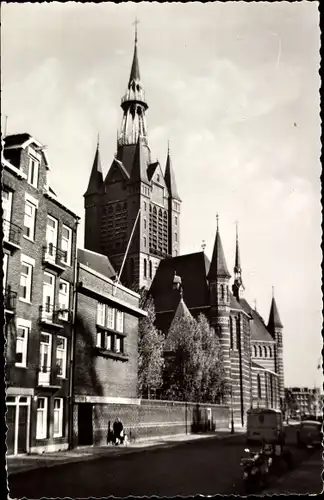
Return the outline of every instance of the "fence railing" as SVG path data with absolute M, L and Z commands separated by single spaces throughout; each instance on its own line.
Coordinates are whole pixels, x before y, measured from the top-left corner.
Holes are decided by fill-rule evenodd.
M 7 220 L 3 220 L 3 232 L 4 240 L 15 245 L 19 246 L 20 244 L 22 229 L 21 227 Z

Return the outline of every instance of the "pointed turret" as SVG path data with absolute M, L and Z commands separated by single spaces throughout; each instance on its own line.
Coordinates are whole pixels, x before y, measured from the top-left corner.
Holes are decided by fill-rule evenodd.
M 132 84 L 133 81 L 135 84 L 140 82 L 140 75 L 138 58 L 137 47 L 137 37 L 135 40 L 134 52 L 133 59 L 130 76 L 128 86 L 128 88 L 131 88 Z
M 139 135 L 136 146 L 134 157 L 133 166 L 131 172 L 131 182 L 139 182 L 139 181 L 148 183 L 147 172 L 147 153 L 146 155 L 147 149 L 143 147 L 141 135 Z
M 178 305 L 171 323 L 169 331 L 170 330 L 171 330 L 177 320 L 185 317 L 190 318 L 192 318 L 192 316 L 187 306 L 184 301 L 182 295 L 181 297 Z
M 219 231 L 218 220 L 218 215 L 217 218 L 217 227 L 213 253 L 211 261 L 209 270 L 208 277 L 209 282 L 215 281 L 220 277 L 229 277 L 231 276 L 228 270 L 223 249 L 223 248 Z
M 283 328 L 282 322 L 281 322 L 278 310 L 274 296 L 272 298 L 268 324 L 268 329 L 270 332 L 274 332 L 276 328 Z
M 85 196 L 87 196 L 93 194 L 98 193 L 101 188 L 103 184 L 103 174 L 101 164 L 99 148 L 99 137 L 98 139 L 97 146 L 93 164 L 90 176 L 88 187 L 84 195 Z
M 166 185 L 168 189 L 170 197 L 176 200 L 181 201 L 180 197 L 179 196 L 176 184 L 174 172 L 172 167 L 172 163 L 170 154 L 169 145 L 168 146 L 167 158 L 166 163 L 165 174 L 164 176 Z

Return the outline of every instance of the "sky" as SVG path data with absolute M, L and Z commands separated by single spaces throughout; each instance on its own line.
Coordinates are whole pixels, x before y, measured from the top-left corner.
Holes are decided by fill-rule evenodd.
M 46 145 L 52 168 L 50 182 L 60 200 L 82 217 L 79 234 L 79 245 L 83 246 L 84 218 L 83 195 L 86 189 L 99 133 L 101 157 L 105 175 L 116 151 L 116 135 L 122 119 L 120 100 L 126 89 L 132 60 L 134 40 L 134 19 L 138 17 L 138 44 L 140 71 L 149 106 L 147 117 L 149 140 L 153 159 L 157 158 L 164 168 L 168 139 L 179 192 L 182 199 L 181 230 L 181 254 L 201 251 L 202 240 L 206 242 L 206 254 L 211 258 L 218 214 L 221 235 L 229 270 L 234 268 L 235 222 L 238 221 L 241 258 L 246 297 L 267 323 L 273 288 L 281 319 L 283 323 L 285 386 L 312 386 L 322 383 L 322 370 L 316 370 L 322 349 L 321 237 L 320 173 L 319 60 L 320 32 L 317 2 L 251 2 L 131 3 L 117 4 L 106 2 L 99 4 L 66 2 L 39 4 L 2 4 L 1 56 L 2 70 L 2 131 L 7 114 L 7 134 L 28 132 Z

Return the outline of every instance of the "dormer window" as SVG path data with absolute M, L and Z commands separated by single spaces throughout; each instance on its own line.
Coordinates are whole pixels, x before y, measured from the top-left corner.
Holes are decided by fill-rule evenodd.
M 156 178 L 157 182 L 160 182 L 160 178 L 159 173 Z
M 36 188 L 38 187 L 39 167 L 39 161 L 35 158 L 31 156 L 29 158 L 27 182 Z

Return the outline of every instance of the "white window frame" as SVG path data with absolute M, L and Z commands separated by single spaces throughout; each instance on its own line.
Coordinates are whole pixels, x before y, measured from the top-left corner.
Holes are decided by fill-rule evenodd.
M 35 235 L 36 217 L 36 213 L 37 207 L 29 200 L 25 200 L 24 222 L 24 232 L 26 227 L 30 232 L 30 235 L 26 234 L 23 234 L 24 238 L 29 239 L 27 240 L 34 241 L 35 239 Z M 26 213 L 26 209 L 27 205 L 31 209 L 31 213 L 30 215 Z
M 96 324 L 100 326 L 105 327 L 106 325 L 106 305 L 102 303 L 98 302 L 97 305 L 97 309 Z
M 28 170 L 27 181 L 29 184 L 37 189 L 38 187 L 40 165 L 40 161 L 34 156 L 30 155 L 29 156 Z M 32 179 L 32 176 L 32 164 L 34 164 L 34 175 Z
M 105 332 L 105 343 L 104 345 L 105 349 L 111 351 L 112 349 L 112 334 L 109 332 Z
M 124 329 L 124 314 L 122 311 L 118 310 L 116 310 L 116 331 L 122 333 L 123 333 Z
M 122 340 L 120 336 L 116 336 L 115 339 L 115 352 L 117 353 L 121 353 L 121 350 Z
M 103 332 L 99 330 L 99 331 L 96 332 L 96 347 L 101 348 L 102 348 L 102 336 Z
M 27 368 L 27 364 L 28 344 L 28 340 L 31 329 L 31 321 L 20 318 L 17 318 L 16 324 L 17 334 L 15 353 L 16 356 L 17 352 L 18 330 L 19 329 L 25 330 L 24 331 L 24 339 L 22 345 L 23 345 L 22 356 L 22 361 L 20 362 L 15 362 L 15 367 L 20 367 Z
M 57 248 L 58 230 L 58 220 L 52 216 L 48 214 L 47 216 L 46 229 L 46 257 L 51 259 L 55 261 Z M 49 235 L 54 233 L 54 242 L 50 241 Z M 54 222 L 54 228 L 50 227 L 48 223 L 49 220 L 53 222 Z M 51 243 L 53 246 L 55 248 L 51 251 L 50 247 Z
M 67 280 L 60 279 L 59 284 L 59 294 L 58 298 L 59 304 L 59 309 L 65 309 L 69 310 L 70 298 L 70 284 Z M 69 317 L 68 315 L 68 311 L 63 313 L 63 312 L 59 313 L 59 317 L 61 320 L 68 321 Z M 61 285 L 66 288 L 66 293 L 62 293 L 61 289 Z M 66 300 L 61 300 L 62 297 L 65 297 Z
M 6 188 L 3 188 L 2 194 L 2 198 L 3 220 L 3 235 L 5 240 L 9 240 L 10 236 L 10 224 L 6 225 L 6 223 L 10 223 L 11 221 L 12 209 L 12 199 L 13 195 L 12 191 Z M 8 199 L 4 201 L 4 193 L 8 193 Z M 8 214 L 4 218 L 5 212 L 6 210 Z
M 57 364 L 57 359 L 62 359 L 63 360 L 62 365 L 62 373 L 57 375 L 58 378 L 66 378 L 67 369 L 67 338 L 62 336 L 57 336 L 57 340 L 59 339 L 63 340 L 64 347 L 63 349 L 59 347 L 57 343 L 56 348 L 56 366 Z M 62 358 L 58 358 L 58 353 L 58 352 L 63 353 L 63 357 Z
M 66 259 L 63 258 L 65 257 L 62 257 L 61 261 L 65 264 L 69 266 L 71 265 L 71 261 L 72 243 L 72 229 L 69 227 L 63 224 L 62 226 L 61 245 L 61 250 L 66 251 Z M 68 231 L 69 237 L 67 238 L 63 237 L 63 233 L 64 229 Z M 67 242 L 67 248 L 63 248 L 63 242 Z
M 35 260 L 23 255 L 21 257 L 21 265 L 26 267 L 30 270 L 27 274 L 27 275 L 21 271 L 20 276 L 20 286 L 22 286 L 21 282 L 23 275 L 27 280 L 26 289 L 27 289 L 26 293 L 26 297 L 19 296 L 19 300 L 23 302 L 30 303 L 31 303 L 32 291 L 32 285 L 33 273 L 35 265 Z
M 62 437 L 63 435 L 63 398 L 54 398 L 53 407 L 53 437 Z M 59 428 L 58 432 L 55 432 L 55 415 L 58 415 L 58 420 Z M 59 403 L 59 408 L 55 408 L 55 402 L 58 401 Z
M 41 371 L 43 365 L 41 364 L 42 352 L 44 351 L 41 346 L 44 345 L 50 346 L 48 348 L 48 360 L 46 365 L 47 370 L 44 372 L 40 371 L 39 373 L 39 377 L 43 383 L 48 384 L 49 384 L 51 375 L 52 359 L 52 334 L 45 332 L 41 332 L 41 337 L 42 339 L 42 335 L 48 336 L 48 342 L 44 342 L 40 339 L 40 349 L 39 366 Z
M 109 306 L 107 306 L 107 321 L 106 326 L 111 329 L 115 329 L 115 310 L 113 307 Z
M 4 252 L 3 265 L 3 288 L 4 292 L 6 290 L 7 280 L 8 271 L 9 257 L 8 253 Z
M 37 402 L 37 409 L 36 430 L 36 439 L 46 439 L 47 435 L 47 426 L 48 428 L 47 421 L 48 401 L 48 397 L 38 397 Z M 38 405 L 40 400 L 44 400 L 44 408 L 38 408 Z M 39 417 L 40 413 L 42 416 L 42 428 L 40 428 Z

